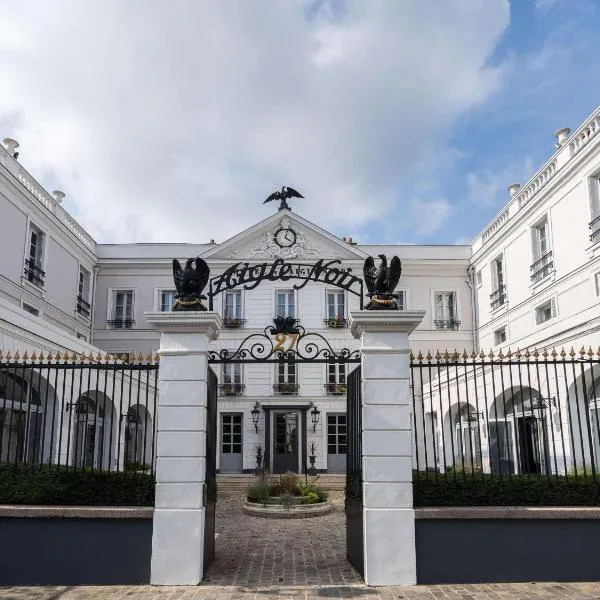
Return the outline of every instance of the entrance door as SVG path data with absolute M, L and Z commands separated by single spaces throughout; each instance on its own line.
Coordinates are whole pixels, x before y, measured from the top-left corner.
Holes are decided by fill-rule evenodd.
M 241 473 L 243 469 L 242 452 L 242 413 L 236 413 L 234 414 L 221 414 L 221 445 L 220 468 L 220 473 Z
M 346 414 L 327 414 L 327 438 L 328 442 L 327 471 L 331 473 L 346 473 L 346 444 L 347 440 L 346 429 Z
M 298 412 L 274 412 L 273 433 L 273 473 L 280 474 L 289 471 L 294 472 L 298 472 L 299 457 L 299 430 L 300 420 Z
M 519 458 L 521 473 L 526 474 L 540 474 L 542 471 L 541 464 L 539 431 L 537 419 L 531 415 L 526 417 L 521 417 L 517 419 L 519 451 Z

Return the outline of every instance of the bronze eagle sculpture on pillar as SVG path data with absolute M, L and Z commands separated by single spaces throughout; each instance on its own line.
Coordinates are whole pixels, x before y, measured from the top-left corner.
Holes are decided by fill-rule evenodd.
M 187 259 L 183 269 L 178 259 L 173 259 L 173 278 L 177 293 L 175 302 L 173 306 L 173 311 L 205 311 L 208 309 L 203 305 L 201 300 L 207 298 L 202 293 L 208 281 L 210 273 L 209 265 L 201 258 L 197 257 Z
M 365 310 L 400 310 L 396 301 L 398 295 L 394 291 L 398 283 L 402 271 L 401 262 L 399 258 L 395 256 L 390 260 L 389 267 L 386 255 L 380 254 L 381 263 L 376 269 L 373 257 L 369 256 L 365 261 L 363 269 L 364 278 L 368 291 L 367 295 L 371 301 L 365 306 Z
M 263 204 L 276 200 L 280 200 L 280 205 L 278 210 L 286 209 L 291 210 L 289 206 L 286 201 L 289 198 L 295 197 L 300 198 L 305 198 L 298 191 L 288 186 L 282 186 L 281 190 L 276 191 L 270 195 L 264 200 Z

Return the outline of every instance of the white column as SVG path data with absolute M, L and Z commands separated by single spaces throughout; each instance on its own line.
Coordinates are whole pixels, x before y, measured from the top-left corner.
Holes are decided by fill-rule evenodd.
M 411 425 L 412 404 L 410 390 L 409 335 L 423 319 L 424 311 L 363 311 L 350 314 L 352 334 L 361 339 L 362 371 L 363 532 L 364 570 L 365 583 L 372 586 L 416 584 L 416 563 L 414 517 L 412 487 L 412 458 Z
M 171 312 L 167 313 L 145 313 L 146 320 L 161 333 L 160 347 L 159 394 L 157 411 L 156 470 L 156 494 L 153 529 L 151 569 L 151 583 L 157 585 L 196 585 L 201 581 L 203 572 L 204 526 L 203 486 L 205 482 L 208 343 L 216 338 L 221 325 L 221 318 L 214 312 Z

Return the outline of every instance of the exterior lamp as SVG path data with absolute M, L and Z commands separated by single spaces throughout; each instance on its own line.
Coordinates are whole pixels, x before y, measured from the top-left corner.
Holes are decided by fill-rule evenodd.
M 311 419 L 313 424 L 313 432 L 316 431 L 316 426 L 319 421 L 320 416 L 320 412 L 317 407 L 318 406 L 314 405 L 311 401 L 312 410 L 310 411 L 311 415 Z
M 252 410 L 250 411 L 251 413 L 253 424 L 254 422 L 256 432 L 258 433 L 258 423 L 260 412 L 261 405 L 257 400 Z

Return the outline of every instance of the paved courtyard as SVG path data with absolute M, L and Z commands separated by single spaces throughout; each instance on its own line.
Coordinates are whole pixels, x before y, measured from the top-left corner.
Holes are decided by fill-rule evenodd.
M 0 588 L 0 598 L 4 600 L 261 600 L 347 598 L 362 600 L 519 600 L 600 600 L 600 583 L 541 583 L 368 588 L 357 573 L 345 560 L 345 529 L 342 492 L 334 492 L 330 496 L 336 510 L 326 516 L 309 519 L 288 520 L 264 519 L 245 515 L 242 511 L 243 495 L 233 493 L 220 493 L 217 511 L 217 556 L 202 585 L 193 587 L 158 587 L 142 586 L 24 587 Z

